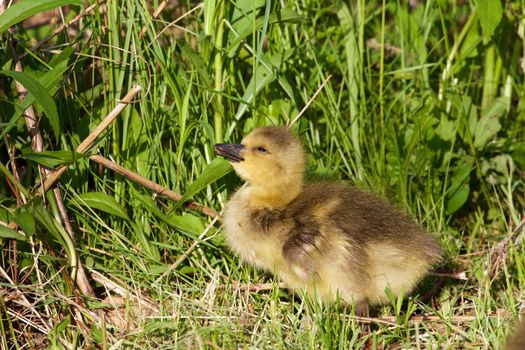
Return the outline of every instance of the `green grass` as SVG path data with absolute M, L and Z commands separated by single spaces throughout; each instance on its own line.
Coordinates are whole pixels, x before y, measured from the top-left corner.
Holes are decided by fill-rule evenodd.
M 123 0 L 103 2 L 36 50 L 29 51 L 63 21 L 67 23 L 86 7 L 74 5 L 47 14 L 58 22 L 35 26 L 35 12 L 22 6 L 0 16 L 0 84 L 1 179 L 0 184 L 0 276 L 2 349 L 41 348 L 134 348 L 159 349 L 186 348 L 392 348 L 500 348 L 525 306 L 525 260 L 523 226 L 525 207 L 525 96 L 523 67 L 523 1 L 411 1 L 412 7 L 401 1 L 345 2 L 314 0 L 279 2 L 253 0 L 168 3 L 157 18 L 153 14 L 161 2 Z M 351 306 L 319 305 L 280 288 L 276 279 L 239 263 L 226 247 L 219 222 L 152 192 L 146 188 L 69 151 L 74 150 L 137 83 L 143 89 L 86 153 L 101 155 L 150 180 L 218 211 L 241 182 L 232 172 L 225 175 L 225 161 L 214 161 L 213 143 L 236 141 L 256 126 L 289 123 L 310 103 L 293 127 L 308 149 L 309 175 L 343 180 L 381 195 L 410 213 L 438 237 L 446 253 L 441 268 L 465 270 L 466 280 L 427 277 L 410 297 L 373 308 L 369 319 L 356 318 Z M 71 164 L 58 183 L 74 236 L 71 240 L 56 198 L 50 190 L 42 200 L 38 195 L 42 177 L 37 164 Z M 22 114 L 33 100 L 45 149 L 56 153 L 35 154 Z M 79 262 L 83 266 L 94 294 L 88 297 L 75 288 Z M 23 84 L 31 93 L 20 103 L 15 80 Z M 73 1 L 44 1 L 40 11 Z M 11 41 L 24 71 L 16 74 Z M 9 34 L 4 29 L 17 22 Z M 311 99 L 325 80 L 319 95 Z

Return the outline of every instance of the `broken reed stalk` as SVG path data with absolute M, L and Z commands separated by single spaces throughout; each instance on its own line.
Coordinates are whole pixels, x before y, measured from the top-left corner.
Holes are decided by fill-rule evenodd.
M 175 201 L 180 201 L 183 196 L 154 182 L 143 177 L 127 169 L 100 155 L 91 155 L 89 159 L 125 177 L 130 180 L 135 182 L 149 189 L 159 195 L 164 196 Z M 183 205 L 187 208 L 199 211 L 212 218 L 216 218 L 218 215 L 216 211 L 208 207 L 206 207 L 198 203 L 192 201 L 188 201 Z
M 143 89 L 137 85 L 130 90 L 120 102 L 106 117 L 86 139 L 76 148 L 76 152 L 81 153 L 85 153 L 93 144 L 100 135 L 116 118 L 127 105 L 132 102 L 134 97 Z M 41 188 L 40 195 L 43 195 L 59 178 L 63 173 L 67 170 L 68 166 L 64 165 L 55 170 L 47 176 Z
M 168 189 L 129 170 L 100 155 L 91 155 L 89 159 L 107 168 L 112 170 L 160 195 L 167 197 L 175 201 L 181 201 L 182 195 Z M 134 97 L 141 91 L 141 87 L 137 85 L 130 90 L 120 102 L 82 143 L 76 148 L 76 152 L 85 153 L 94 143 L 100 135 L 116 118 L 125 107 L 128 104 L 132 102 Z M 68 166 L 61 166 L 47 176 L 41 189 L 41 195 L 47 191 L 59 178 L 63 173 L 67 170 Z M 216 211 L 212 209 L 191 201 L 184 204 L 187 208 L 199 211 L 210 217 L 214 218 L 218 215 Z
M 168 189 L 129 170 L 100 155 L 91 155 L 89 159 L 107 168 L 112 170 L 160 195 L 164 196 L 175 201 L 181 201 L 182 195 Z M 85 153 L 95 142 L 100 135 L 116 118 L 127 105 L 132 102 L 134 97 L 141 91 L 141 87 L 137 85 L 130 90 L 120 102 L 82 143 L 76 148 L 76 152 Z M 67 170 L 68 166 L 61 166 L 47 176 L 41 189 L 41 195 L 47 191 L 59 178 L 63 173 Z M 185 204 L 187 208 L 199 211 L 208 216 L 214 219 L 218 215 L 216 211 L 210 208 L 201 205 L 195 202 L 190 201 Z

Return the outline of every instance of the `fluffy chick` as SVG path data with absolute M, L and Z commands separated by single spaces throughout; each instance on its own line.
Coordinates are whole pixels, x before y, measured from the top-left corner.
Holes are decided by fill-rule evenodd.
M 241 144 L 215 144 L 216 153 L 229 159 L 236 173 L 249 184 L 238 190 L 226 205 L 223 220 L 228 240 L 233 250 L 243 261 L 275 274 L 291 289 L 306 288 L 307 293 L 325 301 L 334 300 L 338 294 L 346 303 L 387 303 L 386 286 L 395 296 L 410 292 L 433 264 L 440 260 L 441 250 L 434 238 L 424 231 L 402 212 L 371 194 L 343 184 L 330 182 L 304 183 L 303 177 L 305 167 L 304 152 L 301 142 L 285 127 L 264 127 L 256 129 L 244 138 Z
M 520 324 L 516 327 L 514 331 L 509 338 L 504 348 L 506 350 L 524 350 L 525 348 L 525 320 L 522 320 Z

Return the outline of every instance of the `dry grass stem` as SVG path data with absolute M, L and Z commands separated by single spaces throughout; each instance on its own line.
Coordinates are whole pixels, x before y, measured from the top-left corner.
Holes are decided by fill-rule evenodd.
M 105 276 L 99 272 L 95 270 L 90 269 L 90 272 L 92 279 L 101 284 L 107 290 L 107 294 L 114 293 L 122 297 L 128 298 L 131 297 L 132 299 L 148 309 L 152 309 L 156 312 L 159 312 L 158 304 L 148 297 L 143 295 L 139 296 L 138 294 L 133 292 L 131 288 L 124 283 L 124 282 L 113 276 L 112 275 L 113 280 Z
M 50 34 L 31 47 L 29 51 L 22 54 L 19 58 L 23 58 L 31 52 L 34 52 L 40 48 L 65 29 L 77 23 L 81 19 L 91 12 L 94 9 L 98 7 L 103 4 L 105 0 L 98 0 L 98 2 L 89 6 L 83 10 L 66 24 L 62 24 L 57 28 Z
M 201 2 L 196 6 L 190 10 L 186 12 L 176 19 L 167 25 L 160 31 L 157 34 L 150 44 L 146 45 L 148 47 L 156 40 L 167 30 L 178 22 L 197 10 L 203 8 L 205 4 Z M 144 27 L 143 30 L 145 29 Z
M 157 19 L 160 14 L 166 6 L 168 4 L 169 0 L 163 0 L 154 12 L 152 16 L 153 19 Z M 143 38 L 145 34 L 147 31 L 147 26 L 143 26 L 140 32 L 139 37 L 139 38 Z
M 430 276 L 444 278 L 450 278 L 460 280 L 466 280 L 468 279 L 465 271 L 444 270 L 432 270 L 434 271 L 430 271 L 428 275 Z
M 128 179 L 141 185 L 151 190 L 158 195 L 164 196 L 174 201 L 180 201 L 183 196 L 156 183 L 141 176 L 131 171 L 124 167 L 119 165 L 104 157 L 99 155 L 91 155 L 89 159 L 107 168 L 112 170 Z M 187 201 L 184 205 L 186 208 L 199 211 L 208 216 L 214 218 L 218 215 L 216 211 L 211 208 L 206 207 L 198 203 L 191 201 Z
M 86 139 L 77 147 L 76 151 L 80 153 L 85 153 L 93 144 L 100 135 L 116 118 L 127 105 L 133 102 L 134 97 L 141 91 L 141 87 L 137 85 L 131 89 L 119 103 L 104 119 Z M 60 177 L 67 169 L 67 166 L 61 166 L 47 176 L 41 189 L 40 194 L 43 195 Z
M 217 221 L 220 216 L 216 214 L 212 221 L 208 225 L 205 229 L 199 236 L 197 240 L 193 242 L 191 246 L 184 252 L 180 258 L 171 265 L 168 268 L 164 273 L 155 280 L 155 283 L 159 283 L 163 279 L 172 271 L 178 267 L 189 255 L 201 242 L 203 238 L 207 235 L 209 231 L 214 225 Z
M 458 323 L 471 322 L 476 320 L 478 316 L 472 315 L 461 315 L 445 318 L 438 316 L 416 315 L 409 318 L 409 322 L 418 323 L 428 322 L 429 323 Z M 342 317 L 344 319 L 348 318 L 364 324 L 382 324 L 392 326 L 399 326 L 399 325 L 395 316 L 369 317 L 365 317 L 346 315 Z M 489 317 L 494 318 L 501 318 L 501 315 L 497 314 L 492 315 L 487 316 Z
M 523 220 L 516 226 L 512 232 L 508 235 L 500 242 L 491 249 L 489 250 L 491 258 L 490 261 L 489 271 L 487 272 L 491 279 L 494 279 L 498 274 L 504 265 L 507 259 L 508 251 L 510 244 L 518 244 L 520 237 L 524 232 L 525 220 L 525 214 Z
M 231 288 L 235 290 L 244 291 L 254 292 L 265 291 L 269 291 L 273 290 L 277 287 L 281 289 L 285 289 L 287 288 L 285 284 L 281 283 L 276 284 L 272 283 L 254 284 L 246 284 L 235 281 L 232 281 L 230 284 Z M 226 289 L 229 287 L 226 285 L 220 285 L 219 288 L 222 289 Z
M 289 128 L 290 127 L 295 124 L 308 108 L 331 78 L 333 76 L 329 75 L 328 75 L 316 91 L 303 108 L 293 120 L 287 124 Z

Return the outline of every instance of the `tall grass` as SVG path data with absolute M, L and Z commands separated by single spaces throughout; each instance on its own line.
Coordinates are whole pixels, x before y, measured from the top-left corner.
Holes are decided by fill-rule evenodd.
M 523 2 L 519 1 L 367 1 L 337 2 L 314 0 L 279 2 L 264 0 L 160 2 L 113 0 L 94 2 L 91 8 L 76 1 L 43 1 L 36 10 L 22 0 L 0 15 L 0 83 L 1 152 L 0 209 L 2 348 L 196 348 L 499 348 L 525 305 L 525 259 L 523 234 L 525 150 Z M 379 194 L 409 212 L 439 238 L 446 252 L 441 268 L 464 272 L 465 279 L 428 276 L 413 295 L 373 309 L 370 318 L 357 318 L 351 306 L 319 305 L 280 288 L 276 279 L 239 263 L 225 246 L 219 221 L 156 193 L 86 156 L 99 154 L 135 173 L 219 213 L 229 195 L 241 184 L 225 162 L 213 156 L 213 143 L 238 141 L 257 125 L 288 124 L 309 104 L 293 128 L 306 144 L 310 177 L 338 178 Z M 143 88 L 83 156 L 72 152 L 136 84 Z M 36 152 L 22 113 L 30 105 L 34 106 L 46 153 Z M 44 165 L 52 169 L 64 164 L 69 167 L 52 190 L 39 197 Z M 60 25 L 74 22 L 41 45 L 36 44 Z M 81 289 L 82 268 L 90 288 Z M 29 92 L 25 99 L 15 82 L 21 83 Z

